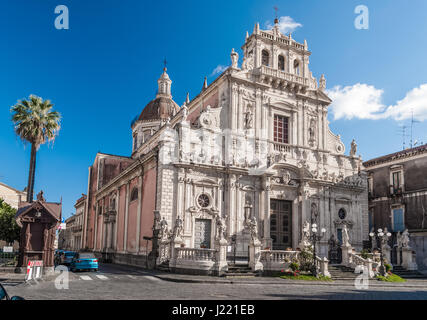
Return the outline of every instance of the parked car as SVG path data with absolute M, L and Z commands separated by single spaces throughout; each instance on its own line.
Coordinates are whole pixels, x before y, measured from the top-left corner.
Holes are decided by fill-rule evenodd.
M 1 283 L 0 284 L 0 301 L 3 300 L 25 300 L 25 299 L 19 296 L 15 296 L 9 297 L 9 294 L 8 296 L 7 292 Z
M 73 258 L 77 253 L 73 251 L 65 251 L 63 255 L 62 254 L 61 264 L 66 265 L 70 265 L 72 261 Z
M 70 269 L 71 271 L 84 270 L 91 270 L 98 271 L 98 259 L 95 257 L 93 253 L 87 253 L 83 252 L 81 253 L 77 253 L 73 258 L 71 262 Z

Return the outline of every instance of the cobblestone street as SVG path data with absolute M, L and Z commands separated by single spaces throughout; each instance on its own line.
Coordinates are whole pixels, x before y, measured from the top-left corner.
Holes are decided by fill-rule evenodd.
M 19 295 L 29 300 L 73 300 L 77 299 L 88 300 L 101 300 L 105 299 L 120 300 L 127 299 L 146 300 L 181 299 L 186 300 L 215 299 L 219 300 L 254 299 L 302 299 L 341 300 L 370 300 L 374 299 L 387 300 L 393 299 L 400 300 L 412 299 L 421 300 L 427 299 L 427 282 L 423 280 L 409 280 L 404 286 L 397 284 L 389 284 L 379 285 L 377 281 L 369 281 L 372 285 L 366 290 L 357 290 L 351 282 L 345 283 L 331 283 L 325 284 L 291 281 L 282 281 L 278 279 L 270 284 L 266 285 L 263 278 L 249 279 L 240 284 L 236 279 L 235 283 L 188 283 L 167 281 L 160 279 L 155 275 L 144 271 L 129 267 L 113 265 L 101 265 L 100 272 L 89 272 L 69 273 L 69 289 L 55 289 L 54 278 L 34 284 L 26 284 L 21 281 L 5 281 L 4 284 L 10 295 Z

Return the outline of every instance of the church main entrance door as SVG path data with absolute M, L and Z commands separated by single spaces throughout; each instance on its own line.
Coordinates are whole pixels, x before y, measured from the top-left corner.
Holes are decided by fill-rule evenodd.
M 284 250 L 292 246 L 292 235 L 291 231 L 292 226 L 291 222 L 292 212 L 292 202 L 290 201 L 271 199 L 270 202 L 270 236 L 273 241 L 273 250 Z
M 210 249 L 211 247 L 211 220 L 209 219 L 196 219 L 195 222 L 195 242 L 194 247 L 197 248 L 205 248 Z

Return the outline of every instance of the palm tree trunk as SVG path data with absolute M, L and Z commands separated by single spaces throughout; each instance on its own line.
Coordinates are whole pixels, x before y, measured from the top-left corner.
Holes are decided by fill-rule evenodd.
M 33 196 L 34 184 L 35 176 L 36 156 L 36 145 L 32 142 L 31 151 L 30 165 L 27 192 L 27 202 L 32 202 L 33 200 Z

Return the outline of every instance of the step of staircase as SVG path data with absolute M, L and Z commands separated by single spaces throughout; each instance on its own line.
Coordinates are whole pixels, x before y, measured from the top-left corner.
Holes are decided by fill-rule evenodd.
M 332 280 L 354 280 L 359 274 L 354 273 L 354 269 L 350 267 L 338 265 L 331 265 L 333 266 L 329 266 L 328 270 L 331 275 Z
M 250 268 L 248 264 L 229 264 L 228 267 L 228 271 L 223 276 L 227 278 L 232 277 L 254 277 L 259 276 L 259 273 L 253 272 L 251 268 Z
M 404 268 L 401 266 L 394 266 L 392 272 L 393 273 L 405 279 L 427 279 L 427 276 L 423 274 L 416 270 L 408 270 Z

